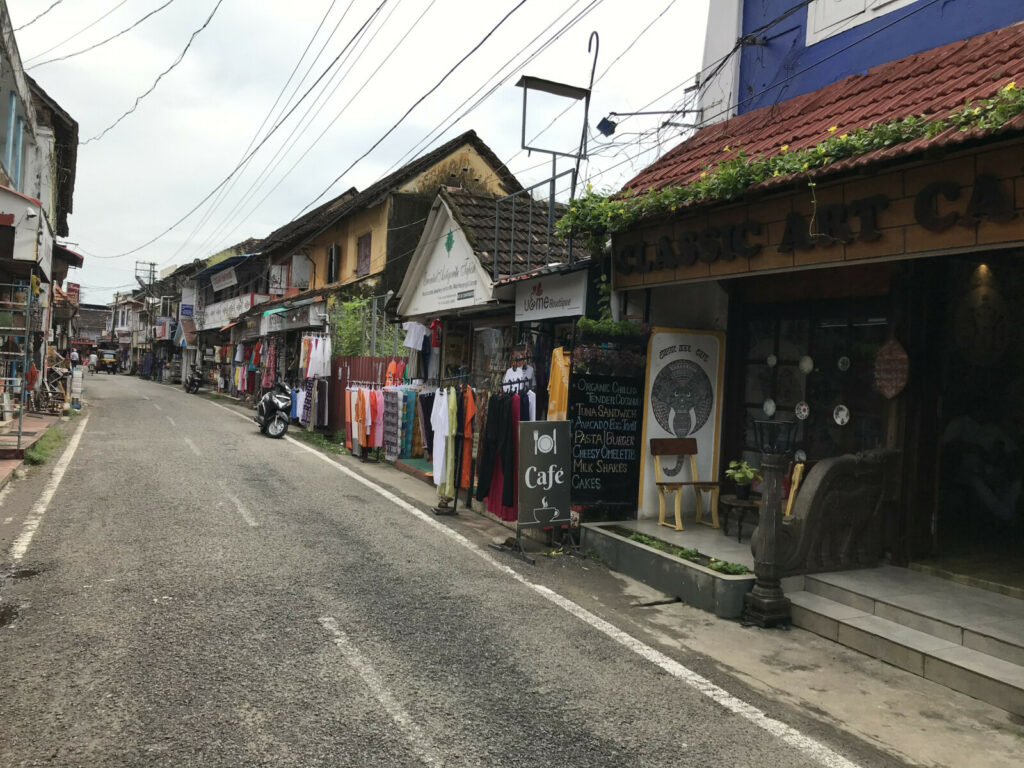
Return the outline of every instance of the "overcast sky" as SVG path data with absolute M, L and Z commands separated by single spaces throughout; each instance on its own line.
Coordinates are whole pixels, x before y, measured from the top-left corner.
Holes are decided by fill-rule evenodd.
M 99 140 L 80 146 L 69 242 L 86 256 L 84 269 L 70 272 L 68 280 L 83 283 L 83 301 L 105 303 L 118 288 L 133 283 L 135 261 L 154 261 L 163 267 L 207 256 L 248 237 L 261 237 L 290 220 L 311 203 L 515 7 L 521 0 L 222 0 L 209 24 L 196 38 L 182 61 L 130 115 Z M 590 32 L 599 32 L 600 46 L 591 111 L 591 130 L 605 113 L 679 108 L 700 65 L 709 0 L 528 0 L 376 149 L 332 186 L 323 201 L 353 186 L 362 189 L 401 164 L 472 127 L 526 186 L 550 175 L 549 156 L 520 152 L 521 90 L 513 86 L 522 73 L 586 87 L 593 60 L 587 49 Z M 218 4 L 217 0 L 176 0 L 112 42 L 63 61 L 42 62 L 80 51 L 125 29 L 168 0 L 64 0 L 15 35 L 28 73 L 79 122 L 82 143 L 109 127 L 171 65 Z M 665 115 L 625 119 L 611 139 L 595 134 L 582 174 L 598 188 L 618 188 L 640 169 L 680 141 L 680 128 L 661 128 Z M 158 237 L 208 195 L 237 166 L 280 94 L 284 94 L 256 141 L 262 140 L 273 125 L 282 124 L 230 184 L 169 233 L 137 252 L 110 259 Z M 571 109 L 543 138 L 561 147 L 578 141 L 583 114 Z M 53 6 L 54 0 L 19 0 L 7 4 L 16 29 Z M 462 119 L 452 122 L 580 13 L 586 14 Z M 531 101 L 529 126 L 543 127 L 563 105 Z M 286 120 L 281 118 L 356 35 L 356 42 Z M 311 40 L 312 45 L 286 90 L 285 85 Z M 383 1 L 360 38 L 359 31 Z

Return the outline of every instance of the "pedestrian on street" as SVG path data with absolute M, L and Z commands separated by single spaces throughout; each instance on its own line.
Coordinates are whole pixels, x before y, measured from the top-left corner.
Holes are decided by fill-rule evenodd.
M 80 359 L 77 349 L 72 348 L 70 355 L 70 359 L 72 370 L 74 370 L 78 366 Z
M 97 353 L 94 349 L 89 355 L 88 364 L 89 370 L 91 374 L 95 374 L 98 363 L 98 357 Z

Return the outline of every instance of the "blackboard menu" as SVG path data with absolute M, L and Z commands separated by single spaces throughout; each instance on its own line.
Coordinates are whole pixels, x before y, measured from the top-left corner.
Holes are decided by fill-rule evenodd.
M 599 502 L 611 504 L 635 504 L 637 500 L 641 454 L 641 440 L 644 382 L 642 378 L 595 375 L 574 373 L 570 379 L 568 416 L 572 432 L 572 504 L 593 504 Z

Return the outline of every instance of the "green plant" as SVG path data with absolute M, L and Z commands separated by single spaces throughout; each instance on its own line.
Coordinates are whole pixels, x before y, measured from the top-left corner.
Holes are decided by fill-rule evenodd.
M 725 470 L 725 475 L 731 480 L 739 485 L 749 485 L 755 480 L 760 480 L 762 477 L 760 470 L 751 466 L 744 460 L 736 461 L 734 460 L 729 462 L 729 468 Z
M 629 539 L 682 559 L 702 565 L 715 571 L 732 575 L 742 575 L 750 572 L 748 568 L 741 564 L 716 559 L 702 554 L 696 549 L 680 547 L 658 539 L 636 532 L 629 533 L 622 528 L 615 531 L 627 535 Z
M 39 465 L 44 464 L 64 441 L 64 435 L 58 427 L 52 426 L 32 445 L 25 452 L 24 459 L 27 464 L 34 465 Z
M 827 129 L 828 136 L 812 147 L 791 151 L 788 145 L 781 146 L 776 154 L 749 158 L 743 149 L 726 146 L 721 151 L 729 157 L 713 167 L 708 166 L 693 183 L 636 193 L 628 189 L 622 194 L 596 192 L 589 184 L 581 197 L 571 201 L 566 213 L 556 225 L 557 232 L 565 238 L 572 232 L 585 238 L 592 248 L 603 249 L 612 233 L 625 230 L 638 221 L 670 213 L 690 203 L 733 200 L 751 186 L 772 178 L 792 176 L 824 167 L 840 160 L 891 147 L 925 137 L 932 138 L 948 130 L 996 130 L 1024 111 L 1024 91 L 1010 81 L 987 99 L 971 102 L 941 118 L 918 114 L 841 133 L 836 125 Z

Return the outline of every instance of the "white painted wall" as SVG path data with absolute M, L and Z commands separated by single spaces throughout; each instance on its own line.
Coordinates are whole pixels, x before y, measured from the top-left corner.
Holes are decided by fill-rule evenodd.
M 743 0 L 714 0 L 710 7 L 706 32 L 702 68 L 701 95 L 698 104 L 703 111 L 702 120 L 712 123 L 726 120 L 734 116 L 738 93 L 740 70 L 740 58 L 739 51 L 733 54 L 712 79 L 711 74 L 719 65 L 720 60 L 731 52 L 742 33 L 742 18 Z

